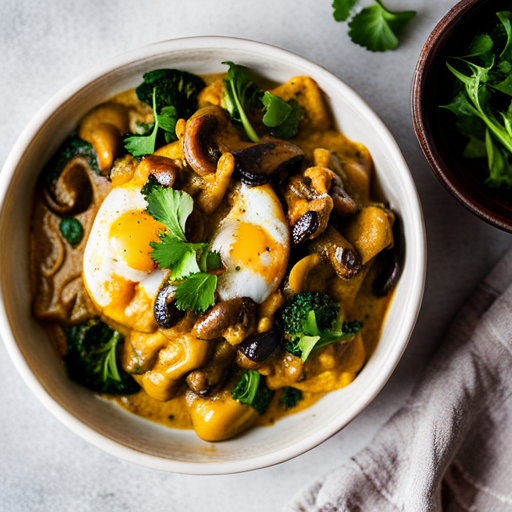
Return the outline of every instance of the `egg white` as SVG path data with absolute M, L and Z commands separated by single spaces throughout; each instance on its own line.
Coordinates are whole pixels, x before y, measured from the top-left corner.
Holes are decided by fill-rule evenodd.
M 84 252 L 83 275 L 85 285 L 91 298 L 102 314 L 128 327 L 143 331 L 156 329 L 152 308 L 157 294 L 168 273 L 167 271 L 157 269 L 147 272 L 130 268 L 123 259 L 118 257 L 114 240 L 110 236 L 110 230 L 119 218 L 126 213 L 145 210 L 147 203 L 138 186 L 125 186 L 112 189 L 103 202 L 95 218 Z M 116 289 L 115 282 L 121 282 L 125 288 L 133 285 L 133 295 L 127 300 L 126 294 Z
M 212 243 L 212 250 L 219 252 L 226 270 L 219 277 L 217 291 L 222 301 L 238 297 L 249 297 L 258 303 L 263 302 L 279 285 L 284 275 L 289 256 L 290 239 L 288 225 L 280 201 L 270 185 L 251 187 L 242 184 L 235 193 L 233 198 L 233 206 L 227 215 L 221 223 Z M 268 253 L 254 254 L 266 268 L 272 279 L 267 279 L 253 269 L 237 265 L 231 254 L 233 245 L 236 241 L 238 227 L 241 223 L 251 224 L 260 228 L 276 243 L 279 251 L 277 261 L 273 261 L 272 256 Z

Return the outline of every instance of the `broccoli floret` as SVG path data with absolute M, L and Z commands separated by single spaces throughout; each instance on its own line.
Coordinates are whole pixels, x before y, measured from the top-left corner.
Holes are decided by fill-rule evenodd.
M 157 69 L 144 74 L 144 82 L 136 88 L 136 93 L 140 101 L 144 102 L 150 105 L 153 105 L 153 91 L 155 88 L 155 100 L 157 113 L 160 114 L 165 107 L 172 106 L 176 108 L 178 118 L 188 119 L 197 109 L 197 97 L 199 93 L 206 85 L 202 78 L 189 72 L 175 69 Z
M 328 295 L 317 292 L 307 292 L 294 295 L 280 311 L 277 317 L 277 325 L 284 337 L 284 349 L 306 361 L 312 351 L 335 342 L 354 337 L 363 326 L 359 321 L 349 322 L 343 321 L 340 314 L 340 305 Z
M 54 155 L 46 165 L 42 173 L 43 182 L 45 186 L 50 187 L 55 184 L 67 164 L 75 157 L 81 157 L 85 158 L 90 168 L 100 175 L 100 171 L 96 152 L 90 143 L 76 136 L 71 136 L 62 144 Z
M 123 370 L 118 368 L 117 359 L 117 345 L 122 339 L 122 335 L 97 318 L 94 318 L 83 324 L 72 326 L 66 330 L 67 346 L 67 352 L 64 358 L 69 378 L 95 392 L 111 395 L 128 394 L 137 392 L 140 388 L 133 378 Z
M 280 402 L 286 410 L 296 407 L 299 402 L 303 399 L 303 394 L 301 390 L 291 387 L 283 387 L 282 390 L 282 394 Z
M 249 370 L 244 373 L 232 391 L 232 398 L 244 405 L 250 405 L 262 416 L 267 410 L 274 394 L 274 392 L 268 388 L 265 381 L 257 371 L 253 370 Z

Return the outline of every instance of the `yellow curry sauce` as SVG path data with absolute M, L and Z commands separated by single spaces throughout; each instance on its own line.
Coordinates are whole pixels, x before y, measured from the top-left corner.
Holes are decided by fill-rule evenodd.
M 221 174 L 200 176 L 188 167 L 183 148 L 184 134 L 188 125 L 182 120 L 176 126 L 178 140 L 162 147 L 139 163 L 129 155 L 122 157 L 121 134 L 136 132 L 137 124 L 153 122 L 152 109 L 139 101 L 133 90 L 122 93 L 94 109 L 80 123 L 78 134 L 95 148 L 102 177 L 81 156 L 69 161 L 52 190 L 42 184 L 36 189 L 31 228 L 31 279 L 34 314 L 45 326 L 62 356 L 66 350 L 65 328 L 98 316 L 127 339 L 119 357 L 125 370 L 132 373 L 141 360 L 146 364 L 169 349 L 169 340 L 179 340 L 185 347 L 184 368 L 169 379 L 168 374 L 149 371 L 132 375 L 142 387 L 138 393 L 113 398 L 118 404 L 135 414 L 172 428 L 195 429 L 201 438 L 212 441 L 226 439 L 253 425 L 271 425 L 284 416 L 304 410 L 324 395 L 352 383 L 377 344 L 393 292 L 377 298 L 372 287 L 381 269 L 378 254 L 393 247 L 393 212 L 371 198 L 372 159 L 365 146 L 349 140 L 334 128 L 332 117 L 322 92 L 310 77 L 297 77 L 270 91 L 284 100 L 296 99 L 303 110 L 299 134 L 289 142 L 302 149 L 305 156 L 302 172 L 310 183 L 321 188 L 332 174 L 342 180 L 343 189 L 357 205 L 357 211 L 340 222 L 334 229 L 319 207 L 320 223 L 325 222 L 325 233 L 336 230 L 357 252 L 361 263 L 357 275 L 341 278 L 322 250 L 314 250 L 288 267 L 285 280 L 257 307 L 256 333 L 264 333 L 273 328 L 275 312 L 284 304 L 287 295 L 302 292 L 325 292 L 341 304 L 346 319 L 363 321 L 363 329 L 351 340 L 332 344 L 312 353 L 304 364 L 296 357 L 282 349 L 255 367 L 275 393 L 266 414 L 259 416 L 254 409 L 231 398 L 230 391 L 236 382 L 235 376 L 229 374 L 220 380 L 212 396 L 193 397 L 187 377 L 216 357 L 219 361 L 228 354 L 233 366 L 236 348 L 245 337 L 232 327 L 223 333 L 224 353 L 212 353 L 212 342 L 189 337 L 199 316 L 189 312 L 175 328 L 161 329 L 150 319 L 137 321 L 137 329 L 123 321 L 123 314 L 105 316 L 91 299 L 83 281 L 84 250 L 99 208 L 110 191 L 130 183 L 138 177 L 145 183 L 154 168 L 168 160 L 182 173 L 181 188 L 194 197 L 207 220 L 205 231 L 207 235 L 226 217 L 231 190 L 230 174 L 223 186 Z M 219 76 L 206 77 L 207 86 L 198 97 L 200 109 L 219 108 L 224 86 Z M 74 248 L 64 239 L 59 227 L 61 219 L 71 216 L 79 220 L 84 228 L 84 239 Z M 219 143 L 223 153 L 250 146 L 236 127 L 229 125 Z M 313 202 L 287 197 L 290 226 Z M 282 390 L 287 386 L 303 391 L 302 400 L 288 411 L 282 405 Z M 138 293 L 136 285 L 125 287 L 126 304 Z M 320 194 L 314 200 L 321 201 L 332 192 L 328 185 L 324 195 Z M 88 204 L 85 209 L 79 207 L 82 200 Z M 166 387 L 161 386 L 162 379 L 167 379 Z

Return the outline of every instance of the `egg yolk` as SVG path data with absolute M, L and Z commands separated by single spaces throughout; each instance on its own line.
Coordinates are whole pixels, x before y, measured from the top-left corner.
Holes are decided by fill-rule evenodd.
M 143 210 L 128 212 L 120 216 L 114 223 L 111 228 L 109 236 L 110 244 L 114 258 L 121 260 L 129 267 L 135 270 L 145 271 L 149 271 L 153 270 L 155 264 L 150 255 L 153 249 L 149 246 L 151 241 L 158 242 L 157 232 L 166 228 Z
M 272 263 L 277 256 L 277 243 L 259 226 L 247 223 L 240 223 L 237 228 L 234 235 L 235 240 L 231 246 L 230 254 L 237 270 L 244 268 L 249 268 L 255 273 L 262 275 L 268 274 Z

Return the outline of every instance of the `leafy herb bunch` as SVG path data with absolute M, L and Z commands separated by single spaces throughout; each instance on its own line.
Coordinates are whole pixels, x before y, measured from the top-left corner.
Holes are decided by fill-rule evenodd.
M 450 104 L 443 106 L 453 112 L 457 117 L 456 125 L 461 134 L 469 139 L 462 156 L 469 158 L 487 158 L 489 175 L 485 182 L 490 187 L 512 188 L 512 12 L 504 11 L 496 13 L 498 20 L 488 32 L 477 34 L 469 46 L 468 54 L 461 57 L 451 57 L 447 63 L 447 67 L 458 80 L 455 97 Z

